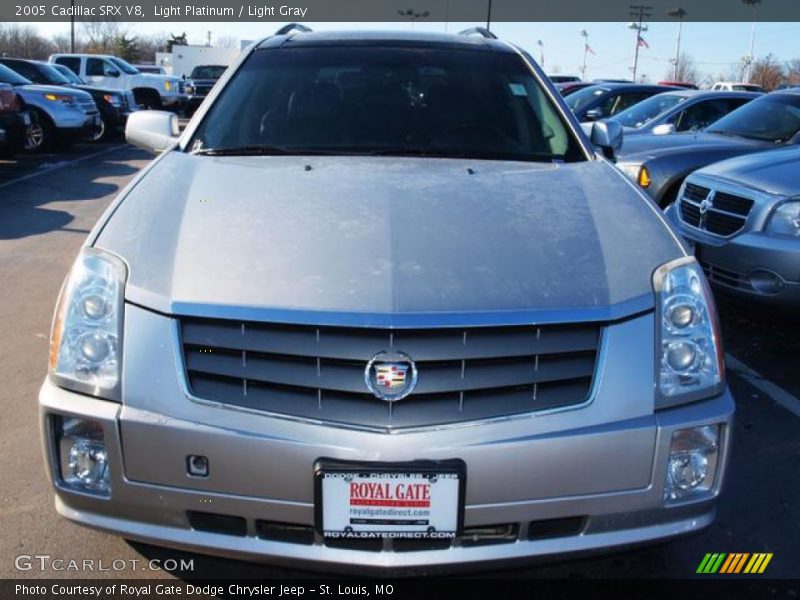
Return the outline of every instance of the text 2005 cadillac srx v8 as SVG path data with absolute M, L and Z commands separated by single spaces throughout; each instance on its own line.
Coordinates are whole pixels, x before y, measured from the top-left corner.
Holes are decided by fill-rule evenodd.
M 714 304 L 703 274 L 650 202 L 607 160 L 621 140 L 615 124 L 597 123 L 586 137 L 528 54 L 487 34 L 328 33 L 286 30 L 255 44 L 230 68 L 179 138 L 174 115 L 150 111 L 131 115 L 127 139 L 161 154 L 121 194 L 90 234 L 60 294 L 52 332 L 50 371 L 39 396 L 45 454 L 59 513 L 75 522 L 151 543 L 258 561 L 377 572 L 408 568 L 481 568 L 520 559 L 618 547 L 692 532 L 711 524 L 730 449 L 734 404 L 726 386 Z

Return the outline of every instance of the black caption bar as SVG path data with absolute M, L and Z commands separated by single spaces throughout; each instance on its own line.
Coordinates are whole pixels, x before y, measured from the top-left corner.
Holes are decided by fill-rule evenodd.
M 417 18 L 432 22 L 483 23 L 488 22 L 617 22 L 631 20 L 631 0 L 415 0 L 410 3 L 405 0 L 237 0 L 1 0 L 0 5 L 0 21 L 30 21 L 39 22 L 110 20 L 129 22 L 237 22 L 277 22 L 298 21 L 323 22 L 407 22 L 407 4 L 412 5 Z M 800 0 L 770 0 L 754 5 L 735 0 L 692 0 L 687 7 L 686 21 L 711 22 L 752 21 L 756 15 L 759 21 L 800 22 Z M 669 21 L 674 19 L 675 0 L 647 0 L 644 4 L 651 21 Z
M 731 600 L 742 598 L 796 598 L 798 581 L 753 579 L 732 580 L 723 578 L 683 580 L 546 580 L 465 578 L 461 579 L 428 579 L 416 577 L 391 580 L 380 579 L 220 580 L 92 580 L 82 579 L 46 580 L 0 580 L 0 597 L 4 600 L 88 600 L 92 599 L 109 600 L 134 599 L 138 600 L 238 598 L 252 600 L 319 598 L 401 600 L 487 598 L 561 600 L 595 598 L 636 598 L 682 600 L 720 598 Z

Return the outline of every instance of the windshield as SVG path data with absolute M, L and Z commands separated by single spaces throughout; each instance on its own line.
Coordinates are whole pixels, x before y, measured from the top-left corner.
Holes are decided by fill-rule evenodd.
M 52 64 L 53 68 L 55 69 L 62 75 L 70 82 L 76 84 L 83 84 L 83 82 L 72 70 L 65 66 L 57 64 Z
M 125 61 L 119 58 L 115 57 L 109 57 L 112 62 L 122 71 L 127 74 L 138 74 L 139 72 L 137 69 Z
M 0 83 L 7 83 L 15 86 L 20 85 L 27 85 L 32 83 L 31 81 L 19 75 L 14 71 L 4 65 L 0 64 Z
M 577 142 L 521 58 L 517 54 L 466 50 L 342 46 L 338 47 L 257 50 L 235 74 L 190 141 L 191 151 L 266 148 L 279 152 L 445 156 L 513 160 L 584 160 Z
M 780 143 L 788 140 L 800 131 L 800 96 L 785 94 L 771 94 L 757 99 L 744 105 L 720 119 L 705 131 L 713 133 L 733 135 L 750 139 Z
M 41 63 L 36 66 L 40 72 L 50 85 L 69 85 L 71 81 L 51 65 L 45 63 Z
M 614 120 L 627 127 L 640 128 L 672 107 L 686 100 L 686 96 L 668 93 L 663 93 L 651 97 L 630 107 L 614 116 Z
M 604 96 L 609 91 L 608 88 L 597 86 L 590 86 L 569 94 L 569 96 L 565 99 L 568 105 L 573 112 L 581 109 L 594 103 L 598 99 Z
M 219 79 L 227 68 L 224 66 L 196 66 L 191 73 L 190 78 L 195 79 Z

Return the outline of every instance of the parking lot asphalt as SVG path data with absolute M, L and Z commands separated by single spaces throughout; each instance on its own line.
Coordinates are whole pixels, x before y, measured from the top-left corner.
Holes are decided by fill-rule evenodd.
M 162 570 L 142 570 L 147 559 L 194 559 L 194 570 L 176 573 L 181 577 L 232 577 L 259 578 L 318 575 L 292 570 L 214 558 L 124 542 L 121 538 L 79 527 L 57 516 L 41 460 L 36 399 L 38 388 L 45 374 L 50 321 L 58 289 L 84 237 L 112 199 L 152 157 L 121 143 L 79 146 L 70 153 L 0 162 L 0 340 L 4 341 L 0 361 L 0 404 L 3 408 L 0 447 L 0 578 L 35 577 L 120 577 L 157 578 L 174 576 Z M 625 552 L 514 568 L 492 573 L 494 577 L 660 578 L 691 577 L 706 552 L 774 552 L 768 571 L 771 577 L 796 577 L 800 569 L 800 403 L 800 327 L 796 318 L 725 301 L 720 303 L 724 339 L 729 356 L 729 383 L 737 402 L 733 455 L 716 522 L 707 531 L 676 541 Z M 46 555 L 67 560 L 128 561 L 124 570 L 88 571 L 17 570 L 14 559 L 21 555 Z

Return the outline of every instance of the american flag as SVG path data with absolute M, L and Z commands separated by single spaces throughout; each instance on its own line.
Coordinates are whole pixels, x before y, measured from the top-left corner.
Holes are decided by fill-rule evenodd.
M 588 45 L 588 42 L 585 46 L 585 50 L 587 53 L 591 53 L 592 55 L 596 55 L 595 51 Z
M 642 47 L 650 49 L 648 43 L 640 36 L 642 35 L 638 35 L 638 41 L 637 43 L 638 47 Z

